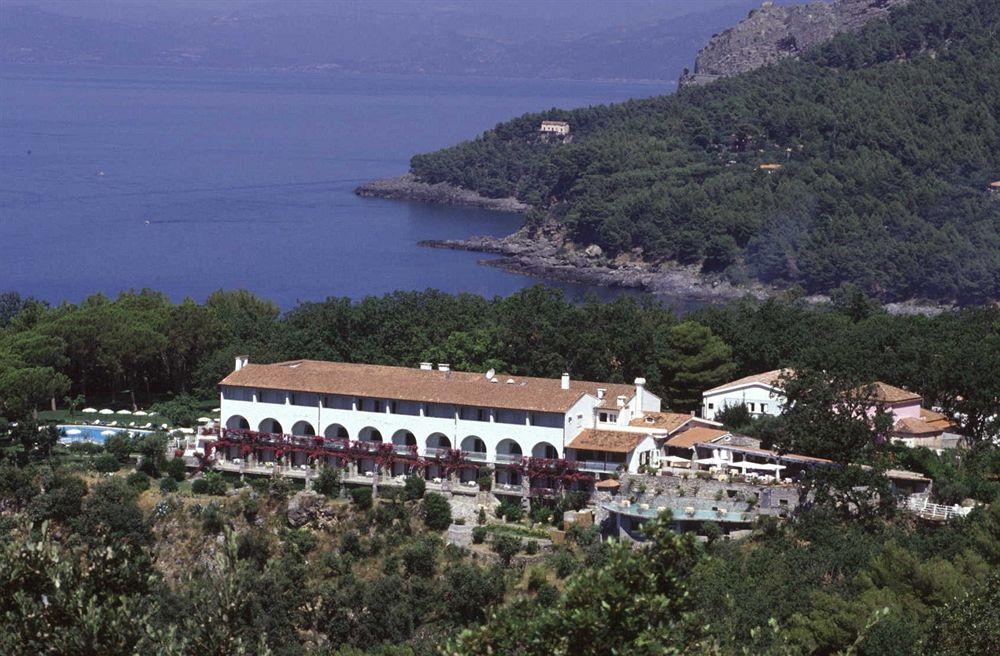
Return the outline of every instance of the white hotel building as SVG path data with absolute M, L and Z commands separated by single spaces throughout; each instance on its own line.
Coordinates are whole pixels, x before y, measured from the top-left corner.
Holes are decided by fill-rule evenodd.
M 224 460 L 239 457 L 239 450 L 226 445 L 225 436 L 277 436 L 286 441 L 328 445 L 350 443 L 393 445 L 394 452 L 428 460 L 460 449 L 465 462 L 502 466 L 528 458 L 573 460 L 576 470 L 593 472 L 636 471 L 656 448 L 653 430 L 635 426 L 634 420 L 660 410 L 660 399 L 645 389 L 645 379 L 637 378 L 634 385 L 578 381 L 563 373 L 561 380 L 453 371 L 445 364 L 422 363 L 416 368 L 301 360 L 271 364 L 251 364 L 245 356 L 236 358 L 235 370 L 220 382 L 222 434 L 218 454 Z M 288 455 L 292 466 L 301 466 L 310 458 L 301 449 Z M 276 454 L 265 452 L 252 454 L 260 462 L 270 462 Z M 373 461 L 360 460 L 359 473 L 373 467 Z M 406 470 L 405 462 L 395 464 L 391 473 L 399 474 Z

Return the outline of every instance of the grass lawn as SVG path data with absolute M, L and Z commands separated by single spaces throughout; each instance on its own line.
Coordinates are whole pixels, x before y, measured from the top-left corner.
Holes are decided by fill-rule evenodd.
M 546 529 L 532 528 L 519 525 L 509 524 L 485 524 L 486 532 L 502 535 L 511 535 L 517 537 L 540 538 L 549 538 L 549 533 Z

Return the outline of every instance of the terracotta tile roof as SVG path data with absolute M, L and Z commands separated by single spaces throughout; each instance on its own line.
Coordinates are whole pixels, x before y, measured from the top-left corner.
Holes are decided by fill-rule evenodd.
M 666 446 L 670 447 L 687 448 L 691 448 L 698 443 L 709 443 L 731 433 L 728 431 L 703 427 L 695 427 L 677 434 L 665 442 Z
M 605 388 L 608 395 L 634 397 L 635 388 L 628 385 L 571 380 L 569 390 L 561 389 L 561 379 L 537 378 L 497 374 L 495 383 L 488 381 L 482 373 L 429 371 L 415 368 L 305 360 L 270 364 L 248 364 L 238 371 L 234 371 L 221 381 L 221 385 L 415 401 L 421 402 L 546 412 L 565 412 L 586 393 L 596 396 L 597 387 Z
M 777 387 L 780 378 L 784 375 L 790 375 L 794 372 L 790 369 L 778 369 L 752 375 L 726 383 L 705 391 L 703 394 L 712 393 L 732 388 L 758 383 L 764 384 L 773 387 Z
M 894 424 L 892 432 L 897 435 L 930 436 L 939 434 L 954 427 L 951 422 L 944 414 L 921 408 L 919 418 L 909 417 L 900 419 Z
M 920 395 L 901 388 L 890 385 L 880 381 L 876 381 L 873 385 L 875 399 L 884 403 L 892 404 L 913 401 L 920 401 L 922 397 Z
M 568 448 L 621 453 L 627 453 L 633 450 L 645 439 L 649 437 L 648 433 L 590 429 L 585 429 L 568 444 Z
M 689 414 L 665 412 L 645 412 L 643 416 L 630 421 L 630 426 L 635 427 L 658 429 L 672 432 L 689 422 L 698 422 L 710 425 L 715 425 L 716 423 L 693 416 Z
M 595 488 L 602 489 L 612 489 L 620 487 L 620 481 L 614 478 L 610 478 L 599 481 L 595 484 Z

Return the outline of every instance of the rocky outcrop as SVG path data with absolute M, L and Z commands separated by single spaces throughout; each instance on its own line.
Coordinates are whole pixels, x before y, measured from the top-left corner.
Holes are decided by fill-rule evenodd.
M 288 523 L 292 528 L 297 528 L 309 523 L 318 517 L 322 508 L 325 504 L 325 498 L 313 491 L 305 490 L 297 493 L 288 501 L 286 515 Z
M 373 197 L 443 204 L 464 205 L 499 211 L 516 212 L 524 212 L 530 209 L 528 205 L 514 198 L 491 198 L 483 196 L 473 191 L 445 183 L 432 184 L 421 181 L 410 172 L 401 176 L 375 180 L 361 185 L 354 190 L 356 194 L 363 197 Z
M 680 300 L 712 302 L 734 299 L 750 294 L 763 298 L 769 293 L 762 285 L 735 286 L 726 281 L 702 275 L 696 267 L 687 267 L 669 263 L 653 263 L 643 260 L 639 253 L 609 257 L 597 245 L 579 246 L 567 240 L 565 229 L 552 221 L 542 226 L 528 226 L 506 237 L 477 236 L 462 240 L 431 240 L 419 242 L 422 246 L 489 253 L 503 256 L 479 262 L 512 272 L 544 278 L 597 286 L 631 288 Z
M 809 48 L 829 40 L 839 33 L 856 30 L 873 20 L 884 18 L 891 7 L 903 4 L 910 0 L 837 0 L 831 3 L 813 2 L 803 5 L 777 6 L 765 1 L 761 8 L 751 11 L 748 17 L 733 27 L 713 37 L 697 56 L 693 72 L 684 71 L 679 81 L 679 88 L 707 83 L 717 79 L 753 70 L 790 56 L 797 56 Z

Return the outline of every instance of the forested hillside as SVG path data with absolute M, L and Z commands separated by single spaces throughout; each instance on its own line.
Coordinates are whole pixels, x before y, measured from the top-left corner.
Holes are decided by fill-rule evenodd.
M 1000 178 L 1000 0 L 919 0 L 855 34 L 841 36 L 801 58 L 681 93 L 613 105 L 527 115 L 499 125 L 474 140 L 412 159 L 411 170 L 424 181 L 453 183 L 493 197 L 516 196 L 544 210 L 530 215 L 532 221 L 554 220 L 566 225 L 572 245 L 598 244 L 610 256 L 627 252 L 655 262 L 699 263 L 706 272 L 722 272 L 735 282 L 752 278 L 821 292 L 851 281 L 884 300 L 915 298 L 980 302 L 1000 298 L 1000 203 L 987 192 L 988 184 Z M 574 137 L 568 142 L 540 139 L 536 132 L 542 118 L 568 120 Z M 759 166 L 766 163 L 782 165 L 770 174 Z

